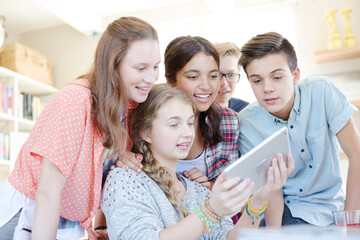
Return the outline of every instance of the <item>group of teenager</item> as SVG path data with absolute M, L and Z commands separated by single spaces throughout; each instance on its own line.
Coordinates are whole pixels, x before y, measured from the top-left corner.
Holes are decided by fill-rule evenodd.
M 332 212 L 341 209 L 360 209 L 360 188 L 356 185 L 360 180 L 360 135 L 351 116 L 357 110 L 331 80 L 325 77 L 317 77 L 301 80 L 295 50 L 289 41 L 278 33 L 271 32 L 258 35 L 249 40 L 240 50 L 228 43 L 212 43 L 200 36 L 179 36 L 168 44 L 164 56 L 166 84 L 155 84 L 158 78 L 161 61 L 157 32 L 148 22 L 135 17 L 121 17 L 110 24 L 99 40 L 91 70 L 60 90 L 45 107 L 19 154 L 13 171 L 8 179 L 0 185 L 0 239 L 80 239 L 86 230 L 90 239 L 241 239 L 241 232 L 264 225 L 271 227 L 294 224 L 307 224 L 325 226 L 333 224 Z M 291 152 L 285 160 L 280 153 L 271 161 L 266 184 L 252 194 L 254 183 L 249 179 L 226 179 L 222 170 L 284 125 L 289 129 Z M 239 80 L 240 66 L 244 69 L 257 101 L 249 104 L 231 96 Z M 338 141 L 349 159 L 346 199 L 341 189 L 342 182 L 340 168 Z M 104 152 L 109 149 L 107 158 L 116 160 L 116 167 L 104 172 Z

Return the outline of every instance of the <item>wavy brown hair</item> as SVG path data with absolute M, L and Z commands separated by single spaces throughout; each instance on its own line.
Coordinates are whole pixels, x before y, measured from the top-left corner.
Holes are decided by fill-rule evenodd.
M 124 125 L 120 120 L 124 115 L 129 103 L 120 80 L 119 67 L 128 50 L 134 42 L 141 40 L 154 40 L 158 41 L 158 36 L 156 31 L 150 24 L 143 20 L 135 17 L 122 17 L 110 23 L 100 39 L 95 54 L 94 62 L 91 70 L 88 74 L 83 76 L 90 80 L 92 97 L 93 97 L 92 116 L 98 129 L 102 135 L 104 147 L 113 149 L 110 158 L 114 157 L 117 152 L 120 156 L 124 152 L 128 143 L 128 132 Z
M 204 38 L 197 36 L 182 36 L 177 38 L 176 38 L 169 43 L 165 51 L 164 59 L 165 67 L 165 76 L 169 85 L 176 86 L 176 74 L 198 53 L 203 53 L 213 57 L 219 69 L 219 56 L 213 44 Z M 199 113 L 199 126 L 201 134 L 204 139 L 206 144 L 215 144 L 225 140 L 220 130 L 220 125 L 222 114 L 222 108 L 214 102 L 207 111 Z
M 188 212 L 186 208 L 180 204 L 177 193 L 175 190 L 174 183 L 172 180 L 174 176 L 168 172 L 165 168 L 160 166 L 156 159 L 154 158 L 148 142 L 141 138 L 141 133 L 151 129 L 153 121 L 156 119 L 158 110 L 171 99 L 177 99 L 192 106 L 195 114 L 196 110 L 188 96 L 181 90 L 175 87 L 172 87 L 165 84 L 157 84 L 152 87 L 149 93 L 147 100 L 139 105 L 133 112 L 131 119 L 131 123 L 133 128 L 132 133 L 134 140 L 134 144 L 133 151 L 143 155 L 143 159 L 142 163 L 144 167 L 143 170 L 149 177 L 153 179 L 164 192 L 170 202 L 182 217 L 188 216 Z

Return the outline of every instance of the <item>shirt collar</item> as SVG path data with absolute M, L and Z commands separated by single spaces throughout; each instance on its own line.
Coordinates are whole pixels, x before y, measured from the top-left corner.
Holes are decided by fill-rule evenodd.
M 295 97 L 293 106 L 292 111 L 296 113 L 296 114 L 300 114 L 300 95 L 301 93 L 299 88 L 298 85 L 295 85 L 294 90 Z

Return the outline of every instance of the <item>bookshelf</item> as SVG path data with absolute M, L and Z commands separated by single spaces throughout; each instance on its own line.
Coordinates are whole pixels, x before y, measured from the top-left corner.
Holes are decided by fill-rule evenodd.
M 6 178 L 13 168 L 18 152 L 23 144 L 26 140 L 29 133 L 34 125 L 37 118 L 50 96 L 57 92 L 56 88 L 25 76 L 0 66 L 0 181 Z

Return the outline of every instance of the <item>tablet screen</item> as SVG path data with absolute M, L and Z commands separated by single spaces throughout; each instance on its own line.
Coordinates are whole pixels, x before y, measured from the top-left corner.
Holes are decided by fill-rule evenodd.
M 285 126 L 277 131 L 267 138 L 262 142 L 247 153 L 242 156 L 237 160 L 227 167 L 224 171 L 226 179 L 230 179 L 237 176 L 242 179 L 249 178 L 256 183 L 252 191 L 254 192 L 256 191 L 267 182 L 267 174 L 268 170 L 271 165 L 271 161 L 278 153 L 282 153 L 286 163 L 287 155 L 290 151 L 290 146 L 289 142 L 288 131 Z

